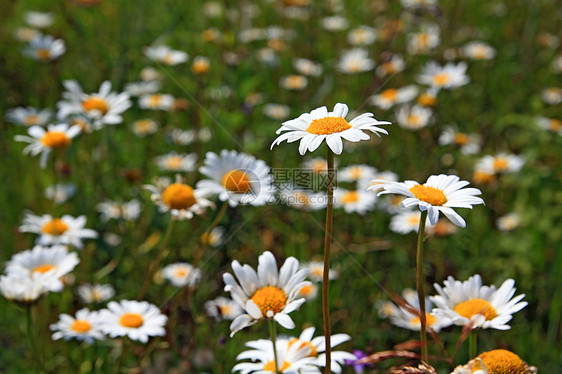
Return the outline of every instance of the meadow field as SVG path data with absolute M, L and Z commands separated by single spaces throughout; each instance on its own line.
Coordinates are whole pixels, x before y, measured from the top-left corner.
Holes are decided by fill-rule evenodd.
M 156 1 L 136 0 L 5 0 L 0 7 L 0 158 L 0 239 L 0 373 L 362 373 L 519 374 L 562 373 L 562 3 L 552 0 L 326 0 Z M 323 334 L 327 325 L 331 328 L 331 354 Z

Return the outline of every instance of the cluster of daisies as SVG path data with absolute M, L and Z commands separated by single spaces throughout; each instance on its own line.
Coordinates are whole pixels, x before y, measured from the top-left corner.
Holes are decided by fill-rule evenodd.
M 51 27 L 54 22 L 54 15 L 51 13 L 45 13 L 34 11 L 29 11 L 24 14 L 24 19 L 26 26 L 17 28 L 15 32 L 15 36 L 18 41 L 25 43 L 22 53 L 25 56 L 41 62 L 48 62 L 56 60 L 66 52 L 65 42 L 61 39 L 56 39 L 50 35 L 44 35 L 41 30 Z

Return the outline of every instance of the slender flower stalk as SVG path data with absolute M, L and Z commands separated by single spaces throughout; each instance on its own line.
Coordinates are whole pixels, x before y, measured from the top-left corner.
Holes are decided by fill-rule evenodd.
M 166 247 L 172 232 L 175 220 L 172 216 L 171 218 L 166 231 L 160 245 L 159 251 L 157 257 L 154 261 L 149 268 L 148 273 L 140 293 L 137 300 L 143 300 L 146 294 L 147 290 L 156 270 L 159 266 L 166 253 Z
M 476 331 L 471 331 L 468 337 L 469 349 L 469 358 L 474 359 L 477 355 L 477 338 Z
M 279 364 L 278 360 L 278 356 L 276 344 L 276 324 L 274 320 L 270 319 L 269 321 L 270 335 L 273 346 L 274 358 L 275 374 L 280 374 L 278 366 Z
M 425 300 L 423 267 L 423 246 L 425 231 L 425 225 L 428 213 L 428 210 L 421 212 L 421 216 L 419 225 L 417 245 L 416 265 L 417 267 L 417 278 L 416 283 L 420 309 L 420 322 L 421 326 L 420 333 L 422 361 L 426 363 L 428 362 L 427 332 L 426 333 L 427 327 Z
M 25 307 L 26 311 L 26 331 L 29 342 L 33 353 L 35 365 L 40 371 L 43 366 L 41 357 L 36 344 L 36 339 L 33 335 L 33 322 L 31 305 L 28 305 Z
M 329 280 L 330 258 L 330 251 L 332 238 L 333 216 L 333 197 L 335 172 L 334 167 L 334 153 L 329 146 L 327 148 L 327 160 L 328 174 L 327 199 L 326 222 L 325 230 L 324 253 L 324 266 L 322 282 L 322 303 L 325 341 L 326 352 L 325 350 L 326 360 L 325 373 L 331 373 L 331 344 L 330 340 L 331 334 L 330 320 L 329 303 Z

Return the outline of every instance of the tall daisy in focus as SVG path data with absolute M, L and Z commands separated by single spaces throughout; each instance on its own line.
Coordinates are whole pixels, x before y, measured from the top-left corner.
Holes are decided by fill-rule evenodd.
M 330 249 L 332 237 L 335 168 L 334 163 L 334 154 L 341 154 L 343 150 L 343 139 L 353 142 L 370 139 L 368 132 L 372 132 L 378 136 L 389 133 L 379 126 L 391 123 L 386 121 L 378 121 L 374 118 L 372 113 L 365 113 L 356 117 L 349 122 L 345 119 L 349 110 L 348 105 L 338 102 L 330 113 L 325 106 L 316 109 L 309 113 L 304 113 L 297 118 L 284 122 L 281 127 L 277 130 L 277 134 L 281 134 L 272 144 L 271 149 L 285 140 L 289 143 L 300 140 L 299 153 L 303 156 L 307 150 L 311 152 L 315 150 L 325 141 L 327 145 L 327 204 L 326 225 L 324 245 L 324 266 L 327 270 L 330 266 Z M 330 331 L 328 294 L 328 272 L 325 272 L 323 279 L 322 297 L 324 328 L 326 351 L 326 370 L 330 372 L 331 360 Z
M 427 350 L 425 294 L 424 289 L 423 264 L 423 246 L 426 217 L 433 226 L 437 223 L 440 213 L 442 213 L 457 226 L 465 228 L 466 224 L 463 218 L 452 208 L 472 208 L 473 205 L 484 204 L 484 200 L 476 196 L 481 194 L 481 191 L 475 188 L 465 188 L 470 182 L 460 180 L 458 176 L 441 174 L 430 176 L 425 184 L 420 184 L 416 181 L 408 180 L 404 182 L 392 182 L 379 184 L 369 187 L 370 190 L 379 191 L 377 195 L 386 194 L 396 194 L 406 197 L 401 204 L 404 209 L 418 206 L 421 212 L 418 234 L 416 264 L 417 262 L 417 290 L 420 303 L 422 360 L 427 362 L 428 356 Z
M 61 150 L 67 148 L 71 143 L 73 138 L 77 136 L 81 131 L 80 127 L 76 126 L 70 126 L 66 124 L 60 124 L 56 125 L 49 125 L 46 131 L 44 128 L 37 126 L 32 126 L 28 131 L 29 136 L 16 135 L 14 139 L 17 141 L 31 143 L 23 149 L 24 154 L 30 154 L 33 156 L 41 154 L 40 162 L 41 168 L 45 168 L 49 154 L 53 151 Z
M 105 125 L 112 125 L 119 124 L 123 121 L 122 114 L 132 105 L 129 94 L 125 92 L 119 93 L 111 91 L 111 84 L 108 80 L 102 83 L 98 92 L 86 95 L 76 80 L 67 80 L 62 83 L 66 90 L 62 95 L 63 99 L 57 103 L 58 110 L 57 117 L 60 119 L 65 119 L 70 116 L 77 115 L 83 115 L 93 122 L 94 129 L 99 130 Z

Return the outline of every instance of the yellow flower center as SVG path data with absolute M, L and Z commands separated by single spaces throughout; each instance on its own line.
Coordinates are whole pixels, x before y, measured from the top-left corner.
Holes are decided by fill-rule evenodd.
M 44 146 L 49 148 L 56 149 L 61 149 L 67 147 L 71 143 L 71 139 L 63 132 L 57 131 L 48 131 L 43 136 L 40 141 Z
M 418 35 L 418 40 L 420 47 L 427 47 L 429 43 L 429 35 L 426 33 L 422 33 Z
M 414 114 L 410 114 L 407 118 L 407 122 L 411 125 L 416 127 L 421 125 L 421 117 L 418 115 Z
M 507 159 L 500 157 L 498 157 L 494 159 L 494 170 L 499 171 L 504 171 L 508 169 L 508 166 L 509 164 Z
M 150 96 L 148 102 L 149 100 L 149 107 L 158 107 L 160 104 L 162 100 L 162 95 L 158 94 L 154 94 Z
M 436 103 L 436 97 L 427 93 L 424 93 L 420 95 L 418 99 L 418 103 L 423 106 L 434 106 Z
M 165 64 L 170 65 L 172 65 L 174 62 L 174 58 L 172 53 L 166 53 L 163 58 L 162 60 Z
M 207 73 L 210 69 L 210 63 L 206 60 L 198 60 L 194 61 L 191 67 L 192 72 L 196 74 L 203 74 Z
M 483 59 L 487 57 L 488 55 L 488 49 L 484 46 L 477 46 L 473 51 L 473 57 L 477 59 Z
M 387 89 L 381 93 L 381 97 L 387 100 L 391 101 L 395 101 L 397 97 L 398 91 L 397 89 Z
M 103 295 L 101 291 L 97 289 L 96 289 L 92 291 L 92 295 L 91 295 L 93 300 L 96 301 L 102 301 L 103 297 Z
M 420 221 L 420 216 L 416 214 L 417 215 L 412 215 L 407 218 L 407 223 L 410 225 L 414 226 L 418 226 Z
M 491 320 L 497 316 L 496 311 L 488 301 L 481 299 L 476 298 L 457 304 L 454 309 L 458 314 L 464 317 L 469 319 L 476 315 L 480 314 L 484 316 L 486 320 Z
M 393 73 L 396 71 L 395 66 L 393 62 L 386 62 L 381 66 L 383 66 L 383 70 L 385 70 L 387 74 Z
M 361 178 L 362 173 L 362 169 L 359 167 L 352 167 L 350 171 L 351 177 L 356 180 Z
M 88 321 L 84 320 L 75 320 L 72 324 L 70 328 L 72 330 L 79 333 L 84 333 L 90 330 L 91 329 L 91 325 Z
M 40 49 L 36 50 L 36 55 L 38 59 L 42 60 L 46 60 L 50 58 L 51 56 L 51 52 L 47 49 Z
M 305 206 L 309 206 L 310 204 L 308 195 L 307 195 L 303 193 L 296 192 L 295 195 L 295 199 L 297 204 L 300 204 Z
M 193 188 L 185 184 L 175 183 L 168 186 L 162 193 L 162 200 L 165 205 L 171 209 L 187 209 L 194 205 L 197 201 L 195 197 Z
M 42 233 L 49 234 L 54 236 L 58 236 L 61 235 L 69 229 L 68 225 L 63 222 L 60 218 L 55 218 L 45 224 L 41 229 Z
M 166 159 L 166 165 L 168 169 L 177 170 L 175 169 L 180 169 L 182 165 L 183 159 L 181 156 L 171 156 Z
M 327 135 L 347 130 L 352 127 L 344 118 L 340 117 L 324 117 L 324 118 L 313 120 L 309 126 L 306 131 L 312 134 L 319 135 Z
M 220 313 L 222 316 L 231 314 L 232 310 L 232 307 L 228 305 L 224 305 L 219 307 Z
M 440 206 L 446 203 L 447 199 L 444 193 L 440 190 L 436 188 L 418 184 L 409 189 L 409 190 L 414 196 L 420 200 L 428 203 L 435 206 Z
M 143 324 L 143 316 L 137 313 L 124 313 L 119 319 L 119 324 L 124 327 L 131 328 L 138 328 L 142 326 Z
M 306 296 L 312 294 L 314 291 L 314 287 L 311 285 L 305 285 L 304 288 L 303 286 L 299 292 L 299 296 Z
M 440 74 L 438 74 L 434 75 L 433 80 L 433 84 L 437 86 L 441 86 L 445 85 L 450 81 L 450 77 L 448 74 L 442 73 Z
M 463 133 L 456 133 L 454 137 L 454 141 L 458 146 L 462 146 L 468 144 L 469 140 L 469 136 Z
M 501 349 L 498 349 L 480 354 L 477 358 L 480 358 L 490 373 L 491 374 L 526 374 L 528 366 L 526 365 L 524 361 L 515 354 L 509 351 Z M 480 366 L 479 364 L 472 366 L 472 373 L 479 369 L 475 366 Z
M 266 371 L 269 371 L 275 373 L 275 361 L 271 360 L 273 361 L 270 361 L 265 364 L 263 369 Z M 282 365 L 279 367 L 279 371 L 282 372 L 290 367 L 290 363 L 286 362 L 288 361 L 283 361 Z
M 276 287 L 271 286 L 268 286 L 258 289 L 251 298 L 261 311 L 266 316 L 268 311 L 272 311 L 275 315 L 283 310 L 285 306 L 287 301 L 287 297 L 284 292 L 280 289 Z
M 250 179 L 246 173 L 240 170 L 232 170 L 225 174 L 222 179 L 222 185 L 227 189 L 233 192 L 238 193 L 246 193 L 250 191 L 252 186 Z
M 488 173 L 484 171 L 475 171 L 473 174 L 473 178 L 475 182 L 475 183 L 482 184 L 488 184 L 493 182 L 495 178 L 496 177 L 492 174 Z
M 37 125 L 39 122 L 39 116 L 37 115 L 29 115 L 25 117 L 23 123 L 27 126 Z
M 108 111 L 108 105 L 105 99 L 96 96 L 92 96 L 82 102 L 82 105 L 84 110 L 90 112 L 88 111 L 96 110 L 102 113 L 102 114 L 106 114 Z
M 316 347 L 310 342 L 306 341 L 300 341 L 300 340 L 296 338 L 292 338 L 289 342 L 289 347 L 296 343 L 300 343 L 300 345 L 299 349 L 303 349 L 303 348 L 308 346 L 309 347 L 311 351 L 307 357 L 316 357 L 318 354 Z
M 342 202 L 345 204 L 356 202 L 359 200 L 359 196 L 358 192 L 354 191 L 350 191 L 345 193 L 344 194 L 342 197 Z
M 297 89 L 301 88 L 306 84 L 305 81 L 304 77 L 297 75 L 292 75 L 287 78 L 285 82 L 288 88 L 293 89 Z
M 175 275 L 178 277 L 185 277 L 187 274 L 188 273 L 186 269 L 181 268 L 176 270 Z
M 53 265 L 49 264 L 45 264 L 38 266 L 33 269 L 32 272 L 33 273 L 39 272 L 40 273 L 45 273 L 51 270 L 57 268 Z
M 549 129 L 552 131 L 558 131 L 562 127 L 562 123 L 560 120 L 556 119 L 550 119 L 549 122 Z
M 433 316 L 427 313 L 426 314 L 426 326 L 430 326 L 434 323 L 436 322 L 436 318 Z M 421 321 L 419 317 L 415 317 L 411 319 L 410 322 L 415 325 L 421 325 Z

